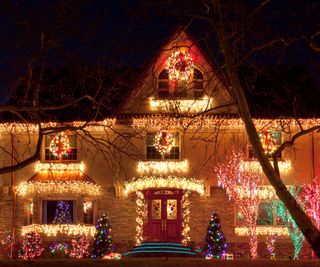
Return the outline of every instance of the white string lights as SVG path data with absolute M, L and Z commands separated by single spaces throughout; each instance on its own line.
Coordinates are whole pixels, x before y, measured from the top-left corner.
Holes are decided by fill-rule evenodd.
M 53 172 L 58 171 L 56 172 L 65 171 L 77 171 L 84 172 L 85 168 L 85 166 L 83 162 L 77 163 L 42 163 L 38 161 L 37 163 L 36 161 L 35 168 L 36 172 L 47 171 Z
M 91 226 L 79 224 L 33 224 L 26 226 L 22 226 L 21 233 L 22 236 L 24 236 L 28 233 L 32 232 L 36 232 L 40 234 L 43 234 L 49 237 L 56 236 L 59 234 L 63 234 L 69 236 L 75 236 L 81 234 L 85 235 L 89 237 L 93 237 L 96 231 L 95 226 Z
M 245 170 L 249 171 L 260 172 L 262 173 L 263 172 L 260 164 L 258 161 L 243 161 L 242 166 Z M 283 161 L 279 161 L 278 164 L 280 172 L 288 172 L 290 169 L 291 171 L 292 165 L 291 160 L 285 160 Z M 273 161 L 271 161 L 272 166 L 274 165 Z
M 256 226 L 256 235 L 261 236 L 270 236 L 274 235 L 281 236 L 289 236 L 289 234 L 287 228 L 284 226 Z M 248 228 L 244 226 L 245 227 L 236 227 L 235 230 L 235 234 L 241 236 L 248 236 Z
M 190 207 L 189 209 L 190 204 L 189 197 L 191 193 L 190 191 L 185 191 L 182 197 L 182 202 L 181 200 L 182 206 L 182 244 L 186 246 L 189 244 L 190 240 L 190 228 L 189 224 L 190 220 Z
M 176 173 L 186 173 L 188 170 L 189 165 L 187 160 L 183 160 L 185 161 L 142 161 L 138 162 L 137 171 L 145 175 L 146 174 L 166 174 L 171 173 L 169 174 Z
M 203 182 L 194 178 L 179 177 L 173 176 L 143 176 L 138 178 L 134 178 L 129 181 L 125 182 L 124 189 L 124 193 L 126 196 L 131 193 L 147 189 L 154 188 L 174 188 L 193 191 L 197 192 L 201 195 L 205 195 L 205 188 Z
M 25 196 L 38 193 L 39 194 L 44 194 L 48 193 L 53 194 L 63 194 L 70 193 L 68 194 L 90 195 L 95 196 L 100 195 L 101 188 L 100 185 L 87 181 L 75 181 L 77 180 L 69 181 L 58 181 L 51 180 L 47 181 L 34 181 L 24 182 L 19 185 L 16 189 L 17 195 L 21 196 Z
M 138 245 L 142 243 L 143 241 L 143 226 L 146 215 L 146 207 L 144 195 L 141 191 L 137 191 L 136 194 L 137 194 L 136 205 L 136 211 L 137 215 L 136 220 L 137 225 L 136 228 L 136 233 L 135 244 Z

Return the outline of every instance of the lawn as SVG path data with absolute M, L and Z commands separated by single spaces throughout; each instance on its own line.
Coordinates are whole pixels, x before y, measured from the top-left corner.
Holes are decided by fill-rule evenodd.
M 222 260 L 190 259 L 185 258 L 131 258 L 127 259 L 123 259 L 119 261 L 95 260 L 90 259 L 80 260 L 67 259 L 39 260 L 29 262 L 18 260 L 0 260 L 0 267 L 19 267 L 32 266 L 39 267 L 37 266 L 56 267 L 93 267 L 97 266 L 134 267 L 156 267 L 160 266 L 175 267 L 205 267 L 209 266 L 216 267 L 232 266 L 241 267 L 248 267 L 252 266 L 257 267 L 263 266 L 272 267 L 303 266 L 308 267 L 308 266 L 313 267 L 320 266 L 320 260 L 301 260 L 297 261 L 281 260 L 277 260 L 273 261 L 269 260 L 234 260 L 230 261 Z

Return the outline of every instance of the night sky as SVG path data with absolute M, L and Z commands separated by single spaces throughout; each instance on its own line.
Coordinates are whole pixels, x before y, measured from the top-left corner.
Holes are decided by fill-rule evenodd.
M 223 58 L 216 39 L 216 34 L 211 25 L 202 20 L 196 19 L 191 20 L 190 15 L 204 16 L 213 11 L 199 1 L 51 1 L 5 1 L 0 11 L 0 34 L 1 38 L 0 47 L 0 81 L 1 103 L 6 103 L 8 99 L 8 88 L 12 88 L 21 77 L 25 76 L 27 71 L 27 63 L 33 60 L 33 66 L 41 65 L 44 61 L 37 61 L 41 45 L 41 34 L 44 34 L 44 38 L 48 47 L 46 51 L 45 63 L 47 69 L 56 68 L 68 68 L 72 66 L 102 66 L 106 68 L 138 68 L 142 70 L 153 58 L 159 49 L 179 26 L 189 25 L 188 31 L 217 66 L 223 66 Z M 259 1 L 248 1 L 243 5 L 237 1 L 225 1 L 228 8 L 227 21 L 233 23 L 239 20 L 239 35 L 243 36 L 243 42 L 238 43 L 239 56 L 245 55 L 253 44 L 257 46 L 268 40 L 283 37 L 291 43 L 285 50 L 280 42 L 270 46 L 262 52 L 254 53 L 239 71 L 244 77 L 253 65 L 262 69 L 274 69 L 269 66 L 286 66 L 302 65 L 292 71 L 286 70 L 284 74 L 270 74 L 277 80 L 285 79 L 284 83 L 297 84 L 302 83 L 295 90 L 301 91 L 307 83 L 309 87 L 307 94 L 314 92 L 320 97 L 319 67 L 320 59 L 319 53 L 311 49 L 308 43 L 308 37 L 318 30 L 320 25 L 319 16 L 320 6 L 317 1 L 280 1 L 276 0 L 269 3 L 259 11 L 259 16 L 248 18 L 248 14 L 257 8 Z M 263 76 L 254 82 L 259 84 L 256 92 L 248 92 L 250 101 L 255 102 L 255 94 L 261 99 L 261 90 L 265 90 L 267 84 L 276 88 L 276 93 L 282 90 L 283 84 L 275 85 Z M 320 35 L 314 39 L 320 45 Z M 227 30 L 232 30 L 228 23 Z M 271 97 L 268 101 L 275 101 Z

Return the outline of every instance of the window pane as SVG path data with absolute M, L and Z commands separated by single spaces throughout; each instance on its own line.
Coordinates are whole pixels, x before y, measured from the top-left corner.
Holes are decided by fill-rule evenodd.
M 91 224 L 95 223 L 93 221 L 93 205 L 92 201 L 86 201 L 83 203 L 84 209 L 83 207 L 84 215 L 84 223 L 87 224 Z
M 260 203 L 259 206 L 258 210 L 258 214 L 257 225 L 273 225 L 273 207 L 271 203 Z
M 60 224 L 73 223 L 74 221 L 73 215 L 74 205 L 74 201 L 68 200 L 44 200 L 42 203 L 42 207 L 43 223 L 48 224 Z

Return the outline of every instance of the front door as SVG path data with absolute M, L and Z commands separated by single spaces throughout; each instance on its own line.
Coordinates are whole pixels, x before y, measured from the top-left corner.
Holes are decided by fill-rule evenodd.
M 176 242 L 177 243 L 181 242 L 182 220 L 181 210 L 181 206 L 182 190 L 170 189 L 162 189 L 160 190 L 147 190 L 146 195 L 148 206 L 147 238 L 148 242 L 149 241 Z

